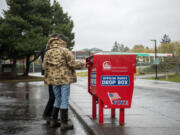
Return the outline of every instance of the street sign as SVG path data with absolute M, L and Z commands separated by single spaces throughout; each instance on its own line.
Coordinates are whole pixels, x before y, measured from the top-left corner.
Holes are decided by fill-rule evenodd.
M 155 65 L 159 65 L 160 63 L 160 62 L 159 58 L 156 58 L 153 63 Z

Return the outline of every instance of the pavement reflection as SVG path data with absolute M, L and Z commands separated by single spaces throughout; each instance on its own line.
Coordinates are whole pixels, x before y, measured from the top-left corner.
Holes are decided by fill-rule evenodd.
M 42 120 L 42 114 L 46 103 L 48 98 L 48 94 L 47 87 L 43 85 L 45 84 L 42 82 L 25 82 L 21 83 L 0 83 L 0 134 L 3 135 L 8 135 L 12 134 L 21 135 L 60 135 L 58 134 L 65 135 L 85 135 L 87 134 L 84 128 L 83 127 L 76 118 L 76 117 L 70 110 L 70 116 L 75 127 L 75 129 L 69 131 L 61 132 L 59 128 L 55 129 L 49 128 L 46 124 L 44 120 Z

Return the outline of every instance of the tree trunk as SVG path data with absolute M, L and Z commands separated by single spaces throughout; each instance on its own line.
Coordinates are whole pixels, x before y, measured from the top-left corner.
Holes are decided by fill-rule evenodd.
M 12 71 L 11 74 L 13 78 L 17 76 L 16 61 L 16 59 L 13 59 Z
M 30 64 L 30 56 L 26 56 L 26 66 L 24 74 L 24 76 L 28 76 L 29 72 Z

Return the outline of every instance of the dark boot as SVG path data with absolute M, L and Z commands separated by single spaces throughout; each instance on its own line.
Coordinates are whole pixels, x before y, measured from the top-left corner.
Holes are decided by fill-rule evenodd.
M 61 130 L 68 130 L 73 129 L 73 125 L 69 123 L 68 122 L 68 109 L 61 109 Z
M 60 123 L 58 122 L 58 118 L 59 108 L 54 107 L 53 110 L 51 119 L 49 123 L 49 126 L 52 128 L 56 127 L 60 127 Z

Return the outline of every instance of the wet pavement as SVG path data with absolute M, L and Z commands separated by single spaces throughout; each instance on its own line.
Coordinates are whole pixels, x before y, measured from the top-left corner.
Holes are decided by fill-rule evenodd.
M 87 133 L 72 111 L 70 111 L 70 116 L 75 128 L 74 130 L 65 131 L 61 132 L 59 128 L 55 129 L 53 128 L 49 128 L 44 120 L 42 120 L 42 114 L 45 106 L 48 99 L 48 92 L 47 87 L 43 85 L 45 84 L 42 82 L 24 82 L 20 83 L 0 83 L 0 135 L 86 135 Z
M 110 115 L 110 109 L 104 109 L 104 125 L 98 125 L 98 118 L 92 121 L 91 112 L 91 95 L 87 91 L 87 77 L 78 77 L 78 82 L 71 85 L 70 107 L 73 110 L 70 114 L 71 118 L 75 128 L 74 130 L 61 133 L 59 129 L 53 129 L 49 128 L 41 118 L 43 110 L 48 98 L 47 87 L 44 86 L 43 82 L 17 83 L 0 83 L 0 135 L 9 135 L 13 134 L 20 135 L 57 135 L 61 134 L 70 135 L 84 135 L 88 134 L 105 135 L 162 135 L 180 135 L 180 83 L 171 83 L 171 82 L 137 79 L 135 81 L 135 87 L 134 91 L 132 104 L 132 108 L 128 109 L 125 109 L 125 125 L 120 127 L 119 122 L 119 110 L 116 110 L 116 118 L 111 120 Z

